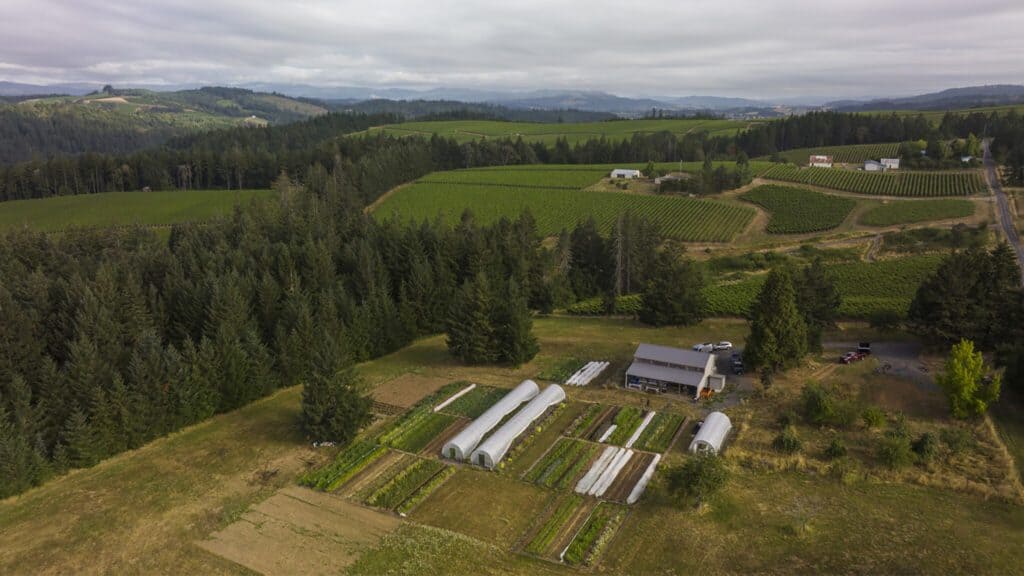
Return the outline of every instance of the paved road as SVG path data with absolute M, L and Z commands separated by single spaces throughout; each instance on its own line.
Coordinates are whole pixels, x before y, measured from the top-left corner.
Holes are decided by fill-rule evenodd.
M 1001 224 L 1005 235 L 1012 248 L 1015 250 L 1022 273 L 1022 280 L 1024 280 L 1024 250 L 1011 212 L 1006 194 L 1002 189 L 998 173 L 996 169 L 996 164 L 989 151 L 989 141 L 983 141 L 985 170 L 988 186 L 996 198 Z

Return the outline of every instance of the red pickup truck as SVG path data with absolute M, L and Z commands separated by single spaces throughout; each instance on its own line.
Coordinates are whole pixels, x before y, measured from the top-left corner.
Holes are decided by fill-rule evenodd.
M 840 356 L 839 362 L 843 364 L 848 364 L 864 359 L 867 355 L 861 352 L 857 351 L 846 352 L 841 358 Z

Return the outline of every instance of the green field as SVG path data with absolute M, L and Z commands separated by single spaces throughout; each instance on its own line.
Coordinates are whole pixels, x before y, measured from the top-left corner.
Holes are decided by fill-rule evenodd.
M 842 298 L 839 314 L 841 318 L 856 319 L 870 319 L 873 314 L 882 311 L 891 311 L 905 315 L 920 283 L 937 269 L 942 259 L 940 255 L 929 254 L 875 262 L 854 262 L 828 265 L 826 273 L 834 282 Z M 705 289 L 709 316 L 746 316 L 766 277 L 762 273 L 737 281 L 731 281 L 715 284 Z
M 791 165 L 777 165 L 763 174 L 763 178 L 792 182 L 803 183 L 859 194 L 917 197 L 963 196 L 982 193 L 987 189 L 980 174 L 972 172 L 955 172 L 951 173 L 919 172 L 876 173 L 839 169 L 817 168 L 807 168 L 801 169 Z
M 563 124 L 473 120 L 412 122 L 382 126 L 370 129 L 368 133 L 383 133 L 399 136 L 413 135 L 428 136 L 435 134 L 465 142 L 483 138 L 521 138 L 529 142 L 540 142 L 552 146 L 558 138 L 565 137 L 570 145 L 590 139 L 603 137 L 616 141 L 629 138 L 635 133 L 653 133 L 667 131 L 679 136 L 706 130 L 711 136 L 730 135 L 760 122 L 719 119 L 647 119 Z
M 440 216 L 450 223 L 457 222 L 466 208 L 471 210 L 478 222 L 491 223 L 504 217 L 514 218 L 527 209 L 533 214 L 541 235 L 551 236 L 593 217 L 603 233 L 609 233 L 618 215 L 629 211 L 636 215 L 646 217 L 660 226 L 662 233 L 668 237 L 685 241 L 728 242 L 747 227 L 754 215 L 753 209 L 713 200 L 700 200 L 677 196 L 661 196 L 612 192 L 585 191 L 568 188 L 540 188 L 544 181 L 584 183 L 588 181 L 579 171 L 478 170 L 433 173 L 414 184 L 397 190 L 383 201 L 372 214 L 379 219 L 422 220 Z M 465 182 L 467 178 L 478 179 L 473 183 L 448 184 L 451 178 Z
M 0 230 L 24 227 L 42 231 L 58 231 L 73 228 L 125 225 L 155 226 L 205 220 L 229 214 L 236 205 L 248 203 L 255 199 L 270 197 L 274 192 L 270 190 L 190 190 L 186 191 L 116 192 L 3 202 L 0 208 Z
M 807 165 L 810 155 L 828 155 L 833 157 L 833 161 L 839 163 L 849 163 L 853 164 L 862 163 L 868 159 L 893 158 L 898 156 L 900 143 L 881 143 L 877 144 L 867 144 L 806 148 L 792 149 L 778 154 L 789 162 L 803 166 Z
M 975 205 L 971 201 L 956 199 L 938 199 L 934 200 L 925 200 L 893 202 L 875 207 L 862 214 L 859 219 L 859 223 L 870 226 L 886 226 L 915 223 L 927 221 L 969 217 L 975 214 Z
M 855 200 L 825 194 L 804 189 L 774 185 L 763 185 L 743 194 L 740 198 L 758 205 L 770 212 L 771 216 L 766 229 L 770 233 L 781 234 L 818 232 L 832 229 L 840 226 L 856 205 Z

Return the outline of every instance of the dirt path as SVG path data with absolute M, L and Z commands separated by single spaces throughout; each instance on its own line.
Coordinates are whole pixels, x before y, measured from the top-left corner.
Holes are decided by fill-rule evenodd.
M 876 260 L 877 254 L 880 248 L 882 240 L 882 234 L 877 234 L 872 240 L 864 257 L 865 261 L 870 262 L 875 262 Z
M 364 208 L 364 213 L 369 214 L 371 213 L 391 196 L 400 190 L 409 186 L 415 183 L 415 181 L 409 182 L 397 186 L 389 190 L 376 199 L 376 200 Z
M 592 511 L 597 506 L 598 500 L 588 498 L 584 500 L 583 504 L 577 507 L 570 516 L 563 524 L 558 534 L 552 541 L 545 552 L 545 556 L 557 561 L 561 553 L 569 544 L 582 525 L 590 516 Z
M 987 138 L 983 143 L 986 181 L 990 190 L 996 198 L 998 207 L 998 213 L 1002 228 L 1007 240 L 1016 253 L 1021 270 L 1024 278 L 1024 251 L 1006 195 L 1002 188 L 995 162 L 991 155 L 989 147 L 990 142 Z
M 627 464 L 620 472 L 605 494 L 604 498 L 618 502 L 625 502 L 631 492 L 640 478 L 654 459 L 654 455 L 649 453 L 640 452 L 636 452 Z

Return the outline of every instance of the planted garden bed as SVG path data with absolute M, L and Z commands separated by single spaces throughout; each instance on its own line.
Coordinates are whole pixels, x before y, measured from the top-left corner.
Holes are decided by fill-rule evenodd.
M 424 449 L 433 440 L 456 421 L 456 417 L 448 414 L 427 411 L 419 412 L 412 417 L 403 419 L 400 423 L 381 436 L 381 442 L 397 449 L 412 453 L 417 453 Z
M 607 440 L 607 443 L 621 446 L 626 443 L 640 424 L 643 419 L 644 413 L 640 408 L 632 407 L 623 407 L 615 415 L 613 423 L 616 427 L 614 431 Z
M 601 554 L 620 526 L 625 515 L 625 509 L 617 505 L 602 502 L 594 510 L 592 514 L 567 547 L 562 555 L 562 559 L 565 563 L 576 566 L 582 565 L 593 566 L 599 559 Z
M 542 520 L 530 535 L 524 547 L 526 553 L 551 560 L 559 560 L 559 556 L 579 530 L 597 504 L 596 500 L 586 499 L 576 494 L 568 493 L 561 498 L 547 511 Z
M 638 449 L 651 452 L 662 453 L 666 452 L 670 446 L 673 439 L 686 418 L 681 415 L 667 412 L 658 412 L 633 446 Z
M 306 474 L 300 480 L 300 484 L 313 488 L 332 492 L 375 460 L 384 454 L 385 448 L 370 441 L 362 441 L 353 444 L 340 452 L 333 461 L 321 468 Z
M 370 505 L 391 510 L 396 508 L 429 482 L 446 467 L 442 462 L 435 460 L 417 458 L 370 494 L 365 503 Z
M 599 448 L 595 444 L 564 438 L 559 440 L 549 452 L 527 472 L 523 479 L 548 488 L 565 489 L 573 485 L 590 465 Z
M 629 461 L 625 467 L 619 472 L 614 481 L 603 496 L 605 499 L 620 502 L 625 502 L 635 486 L 654 459 L 654 454 L 637 452 Z
M 441 409 L 442 413 L 465 417 L 471 419 L 477 418 L 509 392 L 508 389 L 497 388 L 485 386 L 479 386 L 457 399 L 451 404 Z

